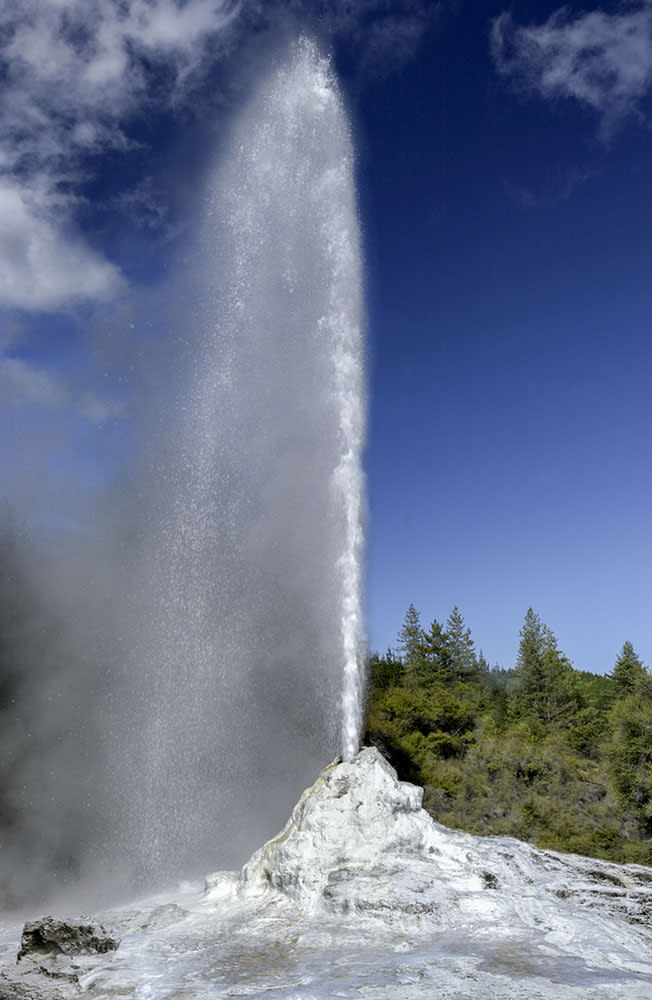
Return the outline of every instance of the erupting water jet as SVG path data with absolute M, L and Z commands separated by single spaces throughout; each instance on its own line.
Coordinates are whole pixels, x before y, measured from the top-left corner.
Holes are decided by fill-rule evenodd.
M 131 842 L 140 844 L 139 866 L 151 872 L 176 874 L 215 858 L 215 844 L 234 840 L 243 851 L 276 825 L 312 772 L 338 750 L 349 760 L 358 750 L 363 685 L 361 588 L 363 477 L 361 464 L 365 419 L 362 268 L 350 129 L 330 64 L 310 41 L 301 40 L 239 115 L 228 150 L 214 169 L 205 194 L 188 338 L 190 355 L 167 455 L 154 479 L 152 516 L 139 578 L 139 637 L 134 656 L 133 712 L 120 773 L 142 760 L 139 782 L 128 781 L 122 793 Z

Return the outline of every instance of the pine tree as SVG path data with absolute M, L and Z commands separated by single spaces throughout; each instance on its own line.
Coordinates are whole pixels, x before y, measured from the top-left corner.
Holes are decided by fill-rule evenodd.
M 412 603 L 411 603 L 406 613 L 402 628 L 398 636 L 398 650 L 401 656 L 405 668 L 409 670 L 420 669 L 425 665 L 426 661 L 424 646 L 424 633 L 420 623 L 420 615 Z
M 618 686 L 619 694 L 632 693 L 640 682 L 645 676 L 647 672 L 641 660 L 635 652 L 631 642 L 627 641 L 624 644 L 610 676 Z
M 457 606 L 454 607 L 446 623 L 446 646 L 449 668 L 455 678 L 466 681 L 478 678 L 478 667 L 474 642 L 471 637 L 471 630 L 465 624 L 464 619 Z
M 544 627 L 539 617 L 530 607 L 526 613 L 524 623 L 520 633 L 520 641 L 516 665 L 516 669 L 521 672 L 533 671 L 539 668 L 544 646 Z
M 450 665 L 450 658 L 447 643 L 447 635 L 441 623 L 434 619 L 428 632 L 424 633 L 423 644 L 424 652 L 429 676 L 445 682 L 452 680 L 453 675 Z
M 483 653 L 482 649 L 480 649 L 477 659 L 477 664 L 478 670 L 481 675 L 487 675 L 490 671 L 490 667 Z
M 533 610 L 529 608 L 520 634 L 521 638 L 517 660 L 518 689 L 516 695 L 516 704 L 521 714 L 535 719 L 548 725 L 564 723 L 580 708 L 579 685 L 571 663 L 558 648 L 556 637 Z

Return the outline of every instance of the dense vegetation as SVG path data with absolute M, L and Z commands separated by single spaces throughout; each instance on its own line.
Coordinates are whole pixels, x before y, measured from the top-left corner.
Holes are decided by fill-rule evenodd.
M 576 670 L 559 649 L 555 636 L 531 608 L 524 619 L 515 669 L 490 668 L 475 646 L 471 633 L 457 607 L 444 625 L 435 620 L 428 629 L 421 626 L 419 613 L 410 605 L 395 649 L 369 659 L 369 686 L 364 741 L 378 746 L 395 766 L 401 777 L 424 786 L 424 805 L 440 823 L 478 834 L 511 835 L 549 849 L 575 852 L 621 862 L 652 864 L 652 678 L 629 642 L 625 642 L 610 675 L 602 676 Z

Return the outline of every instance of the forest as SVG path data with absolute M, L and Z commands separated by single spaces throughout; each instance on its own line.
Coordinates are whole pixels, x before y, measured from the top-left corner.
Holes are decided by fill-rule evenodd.
M 652 864 L 652 677 L 629 641 L 624 641 L 610 674 L 603 676 L 575 669 L 560 649 L 553 631 L 531 607 L 523 620 L 516 664 L 510 669 L 489 666 L 479 651 L 459 609 L 454 607 L 446 622 L 422 626 L 419 612 L 410 604 L 394 649 L 370 656 L 364 742 L 376 745 L 397 769 L 400 777 L 424 787 L 424 805 L 439 823 L 476 834 L 513 836 L 542 848 L 587 855 L 623 863 Z

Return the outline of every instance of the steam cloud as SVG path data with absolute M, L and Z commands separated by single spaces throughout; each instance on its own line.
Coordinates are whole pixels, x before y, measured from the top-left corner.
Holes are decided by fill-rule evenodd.
M 108 845 L 125 815 L 118 790 L 111 798 L 118 768 L 142 768 L 142 759 L 117 760 L 108 745 L 114 736 L 129 741 L 115 706 L 127 689 L 137 698 L 163 695 L 138 689 L 125 673 L 138 651 L 139 612 L 157 618 L 155 605 L 123 606 L 136 572 L 133 556 L 145 524 L 163 512 L 154 499 L 175 445 L 169 432 L 184 405 L 179 392 L 195 348 L 188 296 L 176 305 L 183 280 L 149 292 L 138 288 L 103 229 L 108 214 L 127 207 L 133 226 L 147 226 L 161 242 L 169 237 L 171 184 L 158 187 L 146 119 L 181 127 L 205 113 L 212 122 L 243 106 L 293 26 L 311 18 L 311 3 L 106 0 L 11 4 L 0 0 L 0 55 L 4 77 L 0 114 L 0 405 L 0 444 L 13 458 L 1 471 L 0 494 L 9 496 L 18 516 L 38 526 L 36 548 L 15 547 L 15 572 L 7 579 L 32 615 L 9 635 L 20 671 L 10 721 L 2 735 L 3 760 L 8 761 L 9 786 L 2 845 L 5 901 L 44 895 L 109 863 Z M 291 735 L 306 726 L 305 706 L 313 701 L 311 676 L 301 658 L 311 645 L 327 658 L 333 615 L 322 620 L 308 588 L 296 606 L 285 607 L 294 628 L 275 636 L 285 670 L 275 674 L 269 660 L 260 659 L 246 688 L 259 699 L 261 725 L 254 735 L 260 750 L 282 717 L 289 754 Z M 351 4 L 337 0 L 322 4 L 316 34 L 356 45 L 363 72 L 383 72 L 412 54 L 437 9 L 435 4 L 396 3 L 390 15 L 382 0 Z M 261 816 L 242 852 L 272 831 L 297 796 L 296 777 L 324 761 L 306 757 L 292 773 L 262 773 L 251 810 Z M 286 572 L 300 598 L 302 581 L 319 577 L 319 558 L 273 561 L 279 540 L 273 523 L 260 515 L 254 521 L 271 553 L 265 575 Z M 259 580 L 249 580 L 259 629 L 274 637 Z M 340 692 L 332 664 L 323 671 L 321 702 L 336 709 Z M 235 638 L 247 631 L 230 605 L 231 636 L 222 635 L 224 657 L 235 654 Z M 310 744 L 315 755 L 333 736 L 333 720 L 322 716 Z M 116 186 L 92 188 L 108 163 L 118 165 Z M 230 773 L 232 746 L 223 734 L 219 767 Z M 228 491 L 223 532 L 228 529 L 228 503 L 244 497 L 242 480 Z M 241 65 L 231 91 L 221 79 L 220 68 Z M 65 349 L 55 362 L 43 347 L 49 336 Z M 191 186 L 201 179 L 187 163 L 177 180 Z M 19 529 L 8 516 L 5 553 Z M 192 226 L 202 206 L 193 201 L 186 208 Z M 233 718 L 238 719 L 240 693 L 231 691 Z M 311 609 L 304 624 L 295 621 L 296 607 Z M 269 807 L 280 786 L 288 793 Z M 119 172 L 129 162 L 139 163 L 138 170 Z M 279 487 L 280 465 L 269 479 Z M 235 556 L 225 552 L 221 573 Z M 285 469 L 297 483 L 300 469 Z M 335 607 L 332 586 L 326 604 Z

